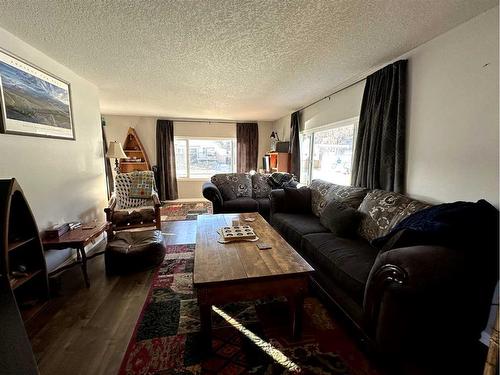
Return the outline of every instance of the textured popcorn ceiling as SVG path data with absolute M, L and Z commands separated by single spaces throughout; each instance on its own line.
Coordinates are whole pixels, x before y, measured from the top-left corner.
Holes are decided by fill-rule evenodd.
M 106 114 L 128 114 L 178 117 L 253 120 L 273 120 L 330 93 L 332 89 L 356 75 L 396 57 L 484 11 L 498 4 L 498 0 L 350 0 L 346 1 L 270 0 L 125 1 L 73 0 L 0 0 L 0 26 L 67 66 L 99 87 L 102 112 Z

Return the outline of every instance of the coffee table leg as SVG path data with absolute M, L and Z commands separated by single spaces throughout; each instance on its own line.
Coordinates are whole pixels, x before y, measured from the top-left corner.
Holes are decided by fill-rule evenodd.
M 304 299 L 303 295 L 294 295 L 296 296 L 289 297 L 288 300 L 290 308 L 291 325 L 291 329 L 292 337 L 296 339 L 300 338 L 302 331 L 302 325 L 303 305 Z
M 211 327 L 212 323 L 212 306 L 207 304 L 199 304 L 200 314 L 200 329 L 202 337 L 202 343 L 204 350 L 211 351 L 212 347 Z
M 89 288 L 90 288 L 90 283 L 87 270 L 87 259 L 86 255 L 85 250 L 84 248 L 80 248 L 79 250 L 81 254 L 81 266 L 84 279 L 86 287 Z

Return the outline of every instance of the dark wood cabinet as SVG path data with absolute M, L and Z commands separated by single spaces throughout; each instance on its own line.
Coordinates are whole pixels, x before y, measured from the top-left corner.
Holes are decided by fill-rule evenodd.
M 277 152 L 270 152 L 268 153 L 270 160 L 270 172 L 285 172 L 289 173 L 290 171 L 290 155 L 289 153 Z

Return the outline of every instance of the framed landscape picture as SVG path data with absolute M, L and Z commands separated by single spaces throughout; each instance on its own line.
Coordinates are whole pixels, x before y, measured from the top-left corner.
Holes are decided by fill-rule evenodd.
M 70 84 L 3 51 L 0 50 L 0 88 L 1 112 L 0 131 L 4 133 L 75 140 L 72 116 Z

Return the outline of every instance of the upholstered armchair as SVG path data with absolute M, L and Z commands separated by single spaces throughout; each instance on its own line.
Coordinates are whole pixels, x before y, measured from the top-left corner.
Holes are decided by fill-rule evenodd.
M 161 218 L 160 213 L 161 203 L 155 188 L 153 172 L 149 171 L 143 172 L 134 172 L 117 174 L 115 178 L 115 187 L 114 192 L 108 203 L 108 207 L 104 209 L 109 226 L 108 232 L 111 236 L 115 230 L 116 231 L 144 227 L 156 227 L 156 229 L 161 229 Z M 130 193 L 134 183 L 134 178 L 136 173 L 142 173 L 142 176 L 150 177 L 153 185 L 152 194 L 147 197 L 141 198 L 131 197 Z

